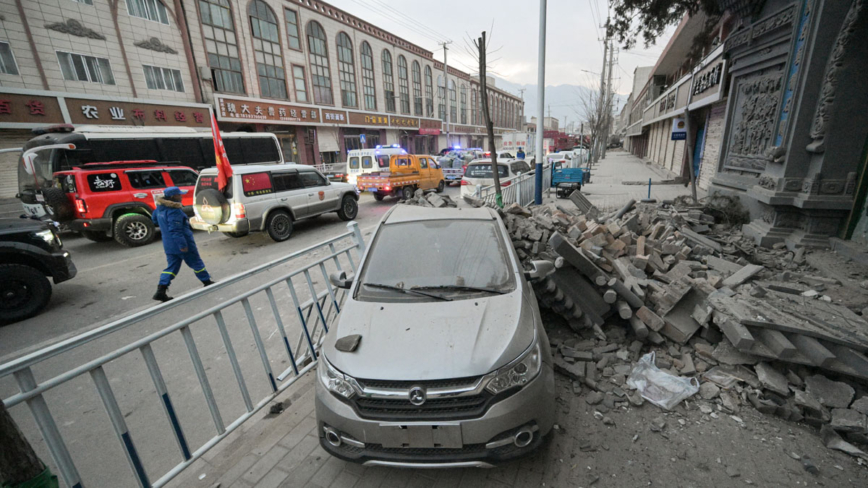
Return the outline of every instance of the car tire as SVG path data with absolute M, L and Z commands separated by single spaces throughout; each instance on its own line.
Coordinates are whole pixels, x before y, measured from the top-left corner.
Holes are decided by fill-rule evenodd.
M 355 199 L 350 195 L 345 195 L 342 200 L 340 209 L 337 213 L 340 219 L 344 221 L 351 221 L 357 216 L 358 212 L 358 205 Z
M 0 284 L 0 324 L 8 324 L 36 316 L 48 303 L 52 293 L 52 286 L 43 272 L 31 266 L 19 264 L 5 264 L 0 266 L 0 276 L 4 277 Z
M 379 193 L 374 193 L 374 197 L 376 201 L 383 201 L 386 195 L 378 192 Z
M 228 237 L 235 238 L 239 238 L 244 237 L 248 235 L 248 233 L 234 232 L 222 232 L 222 234 Z
M 286 212 L 281 210 L 270 213 L 266 222 L 266 229 L 270 237 L 277 242 L 282 242 L 288 240 L 291 236 L 293 229 L 293 224 L 291 216 Z
M 405 186 L 402 190 L 401 197 L 404 200 L 409 200 L 413 198 L 415 193 L 415 191 L 413 187 L 408 185 L 409 186 Z
M 113 240 L 112 236 L 109 236 L 106 232 L 100 231 L 89 231 L 85 230 L 81 232 L 82 236 L 91 241 L 96 242 L 107 242 Z
M 437 192 L 435 193 L 441 193 L 445 190 L 446 184 L 444 180 L 441 180 L 438 185 L 438 186 L 435 191 Z
M 66 222 L 74 219 L 75 216 L 73 207 L 66 195 L 60 188 L 45 188 L 41 190 L 44 198 L 44 204 L 47 214 L 54 220 L 61 222 Z
M 142 214 L 124 214 L 115 221 L 113 234 L 115 241 L 124 246 L 129 247 L 138 247 L 148 244 L 153 241 L 156 233 L 155 227 L 150 217 Z

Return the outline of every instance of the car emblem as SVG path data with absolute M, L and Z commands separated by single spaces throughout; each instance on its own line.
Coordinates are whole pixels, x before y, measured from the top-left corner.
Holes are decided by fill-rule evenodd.
M 426 401 L 426 393 L 424 388 L 420 386 L 413 386 L 409 391 L 409 399 L 410 403 L 416 406 L 422 406 Z
M 320 201 L 324 200 L 324 195 L 325 197 L 324 191 L 319 191 L 318 193 Z

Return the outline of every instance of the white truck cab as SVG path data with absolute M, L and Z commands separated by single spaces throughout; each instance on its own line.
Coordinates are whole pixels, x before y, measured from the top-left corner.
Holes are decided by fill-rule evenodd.
M 357 179 L 360 175 L 379 171 L 388 171 L 390 159 L 391 155 L 396 155 L 407 154 L 407 152 L 396 143 L 391 146 L 381 146 L 379 145 L 372 149 L 361 149 L 349 151 L 347 162 L 347 181 L 349 184 L 356 185 Z

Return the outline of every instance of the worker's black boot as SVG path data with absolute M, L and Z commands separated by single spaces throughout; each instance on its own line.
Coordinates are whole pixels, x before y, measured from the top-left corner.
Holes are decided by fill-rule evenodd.
M 152 298 L 158 301 L 165 302 L 173 299 L 174 298 L 167 295 L 168 285 L 158 285 L 157 291 Z
M 210 279 L 202 281 L 203 286 L 207 287 L 208 286 L 215 284 L 215 282 Z

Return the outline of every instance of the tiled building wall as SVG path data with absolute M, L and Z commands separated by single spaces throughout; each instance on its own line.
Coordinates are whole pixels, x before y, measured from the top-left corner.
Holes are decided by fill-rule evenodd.
M 698 186 L 704 190 L 708 190 L 711 179 L 716 175 L 720 157 L 720 152 L 723 139 L 724 125 L 726 113 L 726 101 L 712 105 L 711 110 L 706 128 L 706 133 L 701 164 L 698 180 Z

